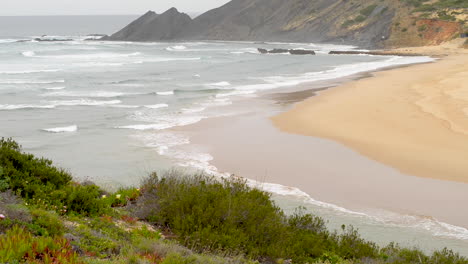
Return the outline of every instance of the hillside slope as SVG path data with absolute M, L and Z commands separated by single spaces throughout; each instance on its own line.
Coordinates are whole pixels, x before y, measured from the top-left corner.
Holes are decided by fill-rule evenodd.
M 118 32 L 109 39 L 118 40 L 145 41 L 174 40 L 233 40 L 303 42 L 318 42 L 343 43 L 373 48 L 388 46 L 423 45 L 436 44 L 449 39 L 462 32 L 467 19 L 467 4 L 460 0 L 336 0 L 233 0 L 220 7 L 209 11 L 191 20 L 188 16 L 173 9 L 159 16 L 165 15 L 165 19 L 154 19 L 149 23 L 135 23 L 140 25 L 135 31 L 135 24 L 131 24 L 121 31 L 133 33 L 128 37 Z M 171 25 L 177 23 L 178 27 L 167 27 L 167 21 L 171 15 Z

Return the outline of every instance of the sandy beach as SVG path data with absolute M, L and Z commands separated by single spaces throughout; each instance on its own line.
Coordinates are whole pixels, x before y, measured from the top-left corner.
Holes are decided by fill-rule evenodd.
M 468 183 L 468 163 L 466 159 L 468 152 L 468 52 L 448 45 L 441 47 L 429 47 L 417 49 L 407 49 L 399 51 L 420 52 L 441 57 L 437 62 L 396 69 L 375 73 L 373 77 L 354 81 L 322 92 L 318 95 L 296 105 L 293 109 L 272 118 L 275 125 L 285 132 L 330 139 L 347 146 L 370 158 L 397 169 L 406 174 L 437 179 Z
M 442 236 L 439 246 L 450 246 L 459 250 L 466 247 L 468 217 L 458 205 L 468 203 L 467 165 L 464 158 L 468 152 L 468 127 L 462 109 L 468 108 L 468 97 L 461 92 L 468 87 L 461 81 L 466 79 L 467 54 L 453 55 L 458 49 L 441 49 L 437 47 L 426 53 L 443 59 L 433 63 L 416 65 L 357 76 L 358 80 L 338 80 L 321 85 L 308 84 L 298 87 L 267 93 L 255 99 L 251 98 L 243 102 L 244 115 L 206 119 L 194 125 L 176 129 L 189 134 L 193 144 L 214 158 L 209 163 L 220 172 L 227 172 L 263 183 L 271 183 L 283 185 L 286 191 L 298 188 L 317 201 L 335 205 L 380 219 L 385 227 L 391 226 L 406 227 L 411 229 L 395 231 L 397 233 L 419 230 L 418 236 L 430 229 L 427 247 L 436 246 L 432 235 Z M 387 237 L 379 230 L 379 225 L 355 223 L 369 239 L 395 241 L 424 247 L 425 239 L 411 240 L 415 233 L 409 232 L 407 237 Z M 324 218 L 340 222 L 339 212 Z M 450 240 L 453 236 L 464 240 Z M 409 53 L 420 52 L 408 49 Z

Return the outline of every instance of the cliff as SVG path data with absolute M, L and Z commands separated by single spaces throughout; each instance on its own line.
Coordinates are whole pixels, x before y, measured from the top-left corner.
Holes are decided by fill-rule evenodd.
M 216 40 L 310 42 L 322 42 L 354 44 L 359 46 L 372 48 L 388 46 L 421 45 L 436 44 L 449 39 L 463 31 L 462 25 L 466 23 L 467 6 L 464 1 L 444 0 L 427 1 L 423 0 L 412 1 L 404 0 L 317 0 L 313 1 L 305 0 L 233 0 L 222 6 L 211 10 L 193 19 L 173 8 L 163 14 L 159 15 L 148 13 L 108 39 L 115 40 L 142 41 L 177 40 Z

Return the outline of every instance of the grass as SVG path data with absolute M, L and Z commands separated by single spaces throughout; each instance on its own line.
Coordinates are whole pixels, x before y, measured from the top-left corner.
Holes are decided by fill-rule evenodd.
M 270 194 L 257 189 L 250 188 L 243 180 L 236 178 L 219 179 L 201 174 L 187 175 L 178 171 L 167 172 L 161 177 L 154 173 L 147 177 L 139 188 L 125 188 L 113 193 L 106 193 L 97 186 L 88 183 L 84 185 L 72 181 L 71 175 L 53 166 L 51 161 L 40 159 L 23 152 L 15 141 L 2 139 L 0 143 L 0 179 L 9 187 L 0 194 L 0 213 L 5 214 L 7 219 L 0 221 L 0 263 L 221 263 L 340 263 L 344 264 L 363 263 L 376 264 L 387 263 L 468 264 L 467 259 L 448 249 L 443 249 L 428 256 L 419 250 L 404 248 L 392 243 L 385 247 L 378 247 L 375 243 L 364 240 L 352 226 L 343 226 L 342 230 L 334 231 L 327 230 L 324 220 L 299 208 L 295 214 L 288 216 L 272 201 Z M 26 191 L 21 180 L 34 183 L 35 187 Z M 50 196 L 44 199 L 45 192 L 49 192 Z

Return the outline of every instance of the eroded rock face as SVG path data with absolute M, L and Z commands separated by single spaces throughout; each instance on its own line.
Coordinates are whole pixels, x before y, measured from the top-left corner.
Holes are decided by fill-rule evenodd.
M 395 12 L 392 0 L 357 0 L 353 1 L 331 0 L 232 0 L 226 4 L 205 13 L 192 20 L 188 15 L 179 12 L 173 8 L 160 15 L 149 12 L 110 37 L 103 38 L 109 40 L 137 41 L 184 40 L 222 40 L 255 41 L 313 42 L 324 42 L 354 44 L 363 47 L 379 46 L 388 36 Z M 358 16 L 363 8 L 375 5 L 374 11 L 366 15 L 364 20 L 344 28 L 346 19 Z

